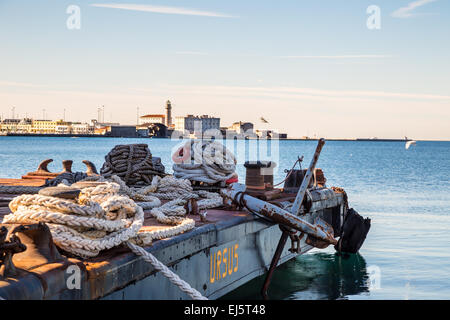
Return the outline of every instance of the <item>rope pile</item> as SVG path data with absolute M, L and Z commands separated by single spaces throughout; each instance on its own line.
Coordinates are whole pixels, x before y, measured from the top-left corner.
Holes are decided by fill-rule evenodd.
M 88 174 L 87 174 L 83 172 L 74 172 L 76 173 L 69 172 L 65 172 L 52 179 L 48 179 L 44 185 L 45 186 L 56 186 L 61 183 L 65 184 L 66 185 L 70 185 L 77 182 L 82 180 L 88 177 Z
M 137 190 L 130 188 L 117 176 L 112 176 L 112 180 L 119 182 L 104 181 L 100 184 L 95 186 L 82 188 L 78 197 L 72 200 L 59 198 L 37 194 L 31 195 L 24 194 L 13 199 L 9 205 L 12 213 L 3 217 L 3 223 L 22 224 L 45 222 L 51 231 L 54 243 L 63 250 L 84 258 L 93 257 L 99 254 L 101 250 L 109 249 L 124 243 L 134 252 L 152 264 L 156 270 L 161 271 L 172 282 L 194 299 L 205 299 L 201 294 L 180 278 L 148 252 L 139 246 L 148 245 L 155 239 L 167 238 L 194 228 L 195 224 L 194 220 L 183 217 L 187 212 L 183 206 L 189 198 L 210 197 L 199 201 L 199 207 L 204 208 L 214 207 L 223 202 L 220 196 L 202 192 L 188 194 L 188 188 L 176 190 L 176 181 L 171 177 L 155 177 L 151 186 L 144 192 L 143 189 Z M 158 221 L 174 225 L 171 227 L 154 231 L 141 230 L 144 220 L 144 212 L 141 206 L 132 200 L 127 194 L 144 201 L 154 207 L 150 212 Z M 162 206 L 158 197 L 165 188 L 174 191 L 163 197 L 175 197 Z M 184 199 L 174 198 L 183 193 Z M 185 181 L 181 185 L 188 185 Z M 100 177 L 96 180 L 105 180 Z
M 102 250 L 109 249 L 137 236 L 138 232 L 142 226 L 144 218 L 143 209 L 135 204 L 130 198 L 118 194 L 120 187 L 117 183 L 106 183 L 95 187 L 83 188 L 78 199 L 70 200 L 36 194 L 32 195 L 22 195 L 15 198 L 8 204 L 12 213 L 3 217 L 3 223 L 14 223 L 23 224 L 45 222 L 49 227 L 56 245 L 66 251 L 82 257 L 94 257 Z
M 74 199 L 65 199 L 39 194 L 23 194 L 13 199 L 9 204 L 12 213 L 3 217 L 3 223 L 12 223 L 25 224 L 43 222 L 47 224 L 52 234 L 54 243 L 65 251 L 84 258 L 97 256 L 101 251 L 125 244 L 135 253 L 142 256 L 144 260 L 150 262 L 156 270 L 161 271 L 172 282 L 194 299 L 205 299 L 199 292 L 191 287 L 144 249 L 140 247 L 151 244 L 153 240 L 171 237 L 196 227 L 194 220 L 186 217 L 189 206 L 194 201 L 198 210 L 217 207 L 223 205 L 223 199 L 219 194 L 201 190 L 194 191 L 190 181 L 196 181 L 212 184 L 225 181 L 238 176 L 235 172 L 236 162 L 234 155 L 218 142 L 188 142 L 182 149 L 188 161 L 177 162 L 174 166 L 174 176 L 165 175 L 163 166 L 158 158 L 153 158 L 146 144 L 118 145 L 109 152 L 101 170 L 101 176 L 88 176 L 83 181 L 97 181 L 93 184 L 84 184 L 77 183 L 81 193 Z M 160 223 L 170 225 L 170 227 L 151 231 L 142 228 L 144 220 L 144 209 L 149 210 L 150 215 Z M 8 193 L 35 193 L 42 188 L 11 186 Z M 68 186 L 62 183 L 57 186 L 63 188 Z
M 111 180 L 120 186 L 120 193 L 129 197 L 135 201 L 142 209 L 151 209 L 150 213 L 159 223 L 173 225 L 173 227 L 150 232 L 139 232 L 140 237 L 134 241 L 141 245 L 148 245 L 154 240 L 171 237 L 194 228 L 195 224 L 193 220 L 183 217 L 187 214 L 186 205 L 189 199 L 195 199 L 199 210 L 218 207 L 223 205 L 223 199 L 219 194 L 200 190 L 194 191 L 189 181 L 184 179 L 177 179 L 172 176 L 167 176 L 163 178 L 157 176 L 153 177 L 151 185 L 143 188 L 136 188 L 128 187 L 118 176 L 112 176 Z M 163 205 L 161 200 L 170 200 Z M 206 213 L 199 213 L 203 215 Z
M 152 159 L 152 155 L 146 144 L 131 144 L 129 145 L 116 145 L 105 157 L 105 162 L 102 167 L 100 172 L 105 178 L 109 178 L 114 175 L 118 176 L 128 185 L 132 185 L 141 186 L 150 184 L 154 175 L 164 175 L 164 167 L 161 163 L 159 158 Z
M 215 184 L 220 182 L 224 182 L 232 178 L 237 178 L 236 169 L 236 160 L 234 156 L 222 143 L 215 141 L 188 141 L 186 144 L 176 151 L 172 158 L 175 164 L 173 165 L 174 175 L 177 178 L 187 179 L 194 181 L 203 182 L 209 184 Z

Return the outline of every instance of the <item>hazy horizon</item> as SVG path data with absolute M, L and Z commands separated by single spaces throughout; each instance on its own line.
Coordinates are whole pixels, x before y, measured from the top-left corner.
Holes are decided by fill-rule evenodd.
M 190 114 L 207 114 L 221 118 L 221 126 L 228 126 L 237 121 L 252 121 L 256 127 L 264 127 L 259 120 L 261 116 L 268 120 L 271 127 L 293 138 L 304 136 L 334 138 L 411 138 L 419 140 L 450 140 L 449 120 L 450 116 L 450 46 L 447 40 L 450 29 L 450 2 L 441 0 L 357 1 L 290 1 L 281 3 L 272 1 L 140 1 L 39 1 L 27 2 L 0 0 L 0 114 L 9 119 L 15 106 L 15 116 L 41 118 L 45 109 L 45 118 L 62 119 L 64 110 L 66 120 L 87 121 L 97 118 L 97 107 L 105 106 L 104 121 L 135 125 L 138 106 L 140 115 L 163 113 L 166 99 L 172 101 L 172 117 Z M 380 8 L 380 29 L 368 29 L 367 22 L 372 15 L 366 11 L 372 4 Z M 79 29 L 68 27 L 74 14 L 73 4 L 80 9 Z

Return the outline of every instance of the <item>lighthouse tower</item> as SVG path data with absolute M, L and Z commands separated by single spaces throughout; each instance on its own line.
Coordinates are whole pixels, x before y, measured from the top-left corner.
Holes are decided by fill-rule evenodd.
M 169 127 L 170 127 L 172 123 L 172 119 L 171 114 L 172 108 L 170 100 L 169 99 L 166 103 L 166 126 Z

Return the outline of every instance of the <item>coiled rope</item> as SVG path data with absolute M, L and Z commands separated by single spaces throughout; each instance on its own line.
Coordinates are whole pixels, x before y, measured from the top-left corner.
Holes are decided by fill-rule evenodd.
M 42 187 L 28 186 L 18 186 L 10 185 L 12 186 L 4 185 L 0 185 L 0 193 L 9 194 L 34 194 L 40 192 L 38 191 L 42 189 Z
M 192 181 L 196 181 L 213 184 L 231 179 L 237 177 L 235 172 L 236 168 L 236 160 L 234 156 L 222 143 L 215 141 L 188 141 L 186 144 L 176 151 L 172 158 L 176 164 L 173 165 L 174 175 L 177 178 L 188 179 Z
M 105 161 L 100 172 L 105 178 L 109 178 L 114 175 L 118 176 L 128 185 L 146 185 L 150 184 L 154 175 L 164 175 L 164 167 L 161 163 L 159 158 L 152 159 L 152 155 L 147 145 L 148 144 L 130 144 L 128 145 L 116 145 L 105 157 Z
M 130 188 L 117 176 L 112 176 L 110 181 L 104 181 L 100 185 L 82 188 L 79 197 L 73 200 L 64 199 L 36 194 L 32 195 L 23 194 L 13 199 L 9 205 L 12 213 L 3 217 L 3 223 L 20 223 L 18 224 L 45 222 L 49 227 L 55 244 L 64 250 L 81 257 L 94 257 L 102 250 L 109 249 L 124 243 L 135 253 L 142 256 L 144 260 L 149 262 L 172 282 L 194 299 L 206 299 L 196 290 L 180 278 L 139 245 L 149 245 L 153 240 L 170 237 L 194 228 L 195 224 L 194 220 L 184 217 L 186 210 L 183 206 L 190 199 L 194 198 L 198 199 L 205 198 L 198 201 L 199 209 L 216 207 L 222 204 L 222 199 L 220 195 L 202 191 L 193 191 L 189 183 L 169 176 L 162 178 L 155 176 L 150 187 L 138 189 Z M 141 230 L 144 220 L 144 212 L 141 204 L 145 207 L 151 207 L 151 215 L 159 221 L 174 226 L 162 230 L 150 231 Z M 159 198 L 172 200 L 162 205 Z M 143 202 L 136 203 L 132 198 Z M 99 176 L 97 180 L 106 180 Z

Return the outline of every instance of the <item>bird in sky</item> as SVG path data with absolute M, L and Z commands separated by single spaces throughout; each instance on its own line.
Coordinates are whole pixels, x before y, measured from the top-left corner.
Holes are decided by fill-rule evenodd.
M 266 119 L 261 116 L 260 119 L 263 123 L 269 123 Z

